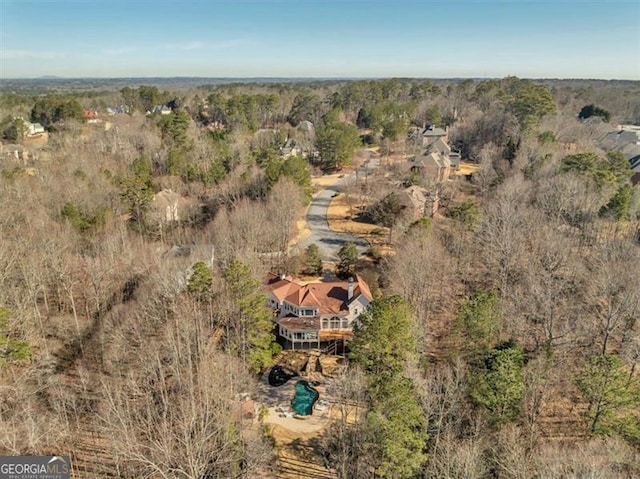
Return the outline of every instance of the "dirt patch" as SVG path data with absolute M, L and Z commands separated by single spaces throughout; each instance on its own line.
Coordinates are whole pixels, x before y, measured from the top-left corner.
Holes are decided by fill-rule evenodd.
M 40 134 L 32 136 L 26 137 L 24 138 L 23 143 L 24 147 L 30 149 L 34 149 L 43 148 L 47 145 L 49 136 L 47 131 Z
M 476 164 L 464 162 L 461 162 L 459 168 L 454 173 L 459 176 L 464 176 L 476 173 L 479 169 L 479 166 Z
M 370 223 L 363 219 L 359 214 L 365 207 L 365 205 L 353 203 L 351 205 L 347 203 L 347 196 L 342 193 L 334 197 L 329 206 L 327 216 L 329 227 L 332 231 L 347 233 L 360 237 L 368 241 L 371 245 L 384 246 L 389 234 L 389 229 L 381 226 Z
M 303 241 L 311 234 L 311 232 L 306 221 L 306 211 L 304 216 L 296 222 L 295 231 L 293 236 L 289 243 L 290 248 Z
M 307 433 L 293 432 L 279 425 L 274 425 L 271 430 L 271 434 L 274 440 L 277 450 L 277 463 L 278 469 L 277 478 L 286 479 L 298 479 L 302 478 L 315 479 L 330 479 L 337 478 L 337 473 L 325 467 L 322 455 L 324 450 L 321 432 Z
M 318 191 L 332 185 L 341 179 L 345 175 L 342 173 L 337 174 L 324 175 L 317 177 L 313 177 L 311 181 L 312 184 Z

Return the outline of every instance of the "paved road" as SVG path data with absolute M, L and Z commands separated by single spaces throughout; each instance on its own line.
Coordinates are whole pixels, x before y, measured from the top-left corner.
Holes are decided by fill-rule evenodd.
M 341 178 L 314 196 L 307 211 L 306 220 L 311 234 L 296 246 L 301 253 L 312 243 L 317 244 L 320 250 L 321 258 L 325 261 L 336 261 L 338 252 L 342 245 L 347 242 L 355 243 L 360 253 L 364 254 L 369 246 L 368 242 L 351 234 L 336 232 L 329 229 L 327 218 L 328 208 L 333 196 L 340 192 L 344 184 L 355 178 L 355 172 Z M 366 166 L 359 170 L 359 174 L 371 174 L 379 165 L 379 159 L 377 155 L 371 154 Z

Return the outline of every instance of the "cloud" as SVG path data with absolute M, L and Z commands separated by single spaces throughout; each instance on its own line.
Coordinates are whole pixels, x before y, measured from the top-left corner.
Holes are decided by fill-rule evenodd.
M 7 49 L 0 52 L 3 59 L 19 60 L 23 59 L 42 60 L 51 60 L 63 58 L 67 55 L 62 52 L 58 52 L 34 50 Z

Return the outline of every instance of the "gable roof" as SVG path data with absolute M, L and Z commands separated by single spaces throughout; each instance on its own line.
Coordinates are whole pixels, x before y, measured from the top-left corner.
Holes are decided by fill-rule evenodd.
M 447 142 L 445 141 L 443 137 L 438 137 L 435 141 L 428 146 L 427 152 L 437 152 L 444 155 L 447 155 L 451 153 L 451 149 Z
M 324 282 L 301 284 L 290 278 L 282 278 L 270 273 L 265 282 L 265 287 L 281 302 L 285 301 L 293 305 L 301 307 L 313 307 L 318 308 L 318 314 L 338 314 L 348 309 L 348 291 L 349 283 L 344 281 Z M 373 299 L 369 287 L 357 274 L 354 280 L 352 301 L 363 295 L 369 302 Z
M 428 190 L 424 188 L 417 185 L 413 185 L 403 190 L 403 194 L 409 201 L 414 208 L 423 208 L 429 198 L 430 194 Z
M 416 166 L 421 167 L 431 167 L 444 168 L 451 167 L 450 159 L 446 156 L 441 155 L 437 152 L 432 152 L 430 153 L 421 155 L 415 159 Z
M 439 137 L 446 136 L 447 132 L 444 129 L 430 125 L 423 130 L 422 135 L 424 137 Z

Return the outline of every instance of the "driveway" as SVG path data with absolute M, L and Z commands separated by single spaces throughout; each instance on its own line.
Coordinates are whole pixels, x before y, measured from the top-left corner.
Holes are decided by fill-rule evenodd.
M 337 253 L 344 243 L 353 241 L 361 255 L 366 252 L 369 246 L 368 242 L 351 234 L 331 231 L 327 219 L 328 209 L 332 198 L 342 190 L 343 185 L 355 178 L 355 172 L 340 178 L 313 197 L 306 214 L 306 221 L 311 234 L 296 246 L 302 253 L 310 244 L 314 243 L 319 247 L 321 258 L 325 261 L 334 261 L 338 259 Z M 364 166 L 359 169 L 359 175 L 372 173 L 379 165 L 379 157 L 375 154 L 371 153 Z

